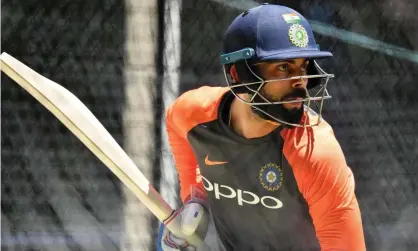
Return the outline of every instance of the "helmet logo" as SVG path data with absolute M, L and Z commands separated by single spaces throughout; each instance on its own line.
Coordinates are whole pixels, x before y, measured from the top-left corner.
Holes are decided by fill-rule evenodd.
M 292 14 L 286 14 L 282 15 L 283 18 L 286 22 L 287 23 L 297 24 L 298 23 L 301 21 L 300 17 L 296 14 L 294 13 L 290 13 Z
M 308 35 L 305 29 L 302 25 L 298 24 L 294 24 L 289 28 L 289 32 L 288 34 L 291 42 L 295 45 L 299 47 L 306 47 L 308 44 L 309 40 Z

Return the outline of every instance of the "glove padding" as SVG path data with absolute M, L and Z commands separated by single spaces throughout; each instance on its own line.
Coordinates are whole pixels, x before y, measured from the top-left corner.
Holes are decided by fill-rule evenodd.
M 181 231 L 186 235 L 198 234 L 203 239 L 206 235 L 208 227 L 208 213 L 204 206 L 199 203 L 193 201 L 189 201 L 182 207 L 174 212 L 170 217 L 160 224 L 157 246 L 157 251 L 195 251 L 196 248 L 188 244 L 187 241 L 177 237 L 169 231 L 166 227 L 175 217 L 180 217 L 181 227 Z

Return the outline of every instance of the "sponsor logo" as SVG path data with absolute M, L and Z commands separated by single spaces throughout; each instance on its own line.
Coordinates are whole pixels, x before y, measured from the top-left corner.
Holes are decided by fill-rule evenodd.
M 272 209 L 278 209 L 283 207 L 283 203 L 278 199 L 274 197 L 270 196 L 263 196 L 261 197 L 256 194 L 249 191 L 245 191 L 240 189 L 236 189 L 229 186 L 210 182 L 208 179 L 201 175 L 204 187 L 207 192 L 213 192 L 216 199 L 220 200 L 223 199 L 232 199 L 236 200 L 237 204 L 240 206 L 244 206 L 245 204 L 254 205 L 260 205 L 267 208 Z
M 269 191 L 277 191 L 281 187 L 283 180 L 283 174 L 282 170 L 280 166 L 274 163 L 269 163 L 261 167 L 261 168 L 259 172 L 259 179 L 260 183 L 263 187 L 264 188 Z
M 209 156 L 207 155 L 205 159 L 205 164 L 209 166 L 218 165 L 220 165 L 228 163 L 229 162 L 221 161 L 215 161 L 209 160 Z

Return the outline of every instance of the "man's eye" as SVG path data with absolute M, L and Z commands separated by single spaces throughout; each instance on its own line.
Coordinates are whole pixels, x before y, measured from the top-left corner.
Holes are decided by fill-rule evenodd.
M 286 64 L 281 64 L 283 65 L 279 65 L 278 68 L 280 71 L 288 71 L 288 65 Z
M 306 64 L 302 65 L 300 69 L 302 70 L 300 71 L 307 72 L 308 67 L 308 63 L 304 63 Z

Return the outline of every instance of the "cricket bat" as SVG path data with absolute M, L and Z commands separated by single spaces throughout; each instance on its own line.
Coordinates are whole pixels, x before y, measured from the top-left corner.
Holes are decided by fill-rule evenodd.
M 173 210 L 170 206 L 161 196 L 111 135 L 88 108 L 74 95 L 62 86 L 43 76 L 33 70 L 7 53 L 3 52 L 0 56 L 1 66 L 1 70 L 35 98 L 72 132 L 94 154 L 126 185 L 147 208 L 161 221 L 166 219 L 172 214 Z M 199 236 L 195 235 L 187 236 L 181 232 L 180 219 L 176 218 L 167 227 L 173 234 L 186 240 L 198 250 L 210 250 Z

